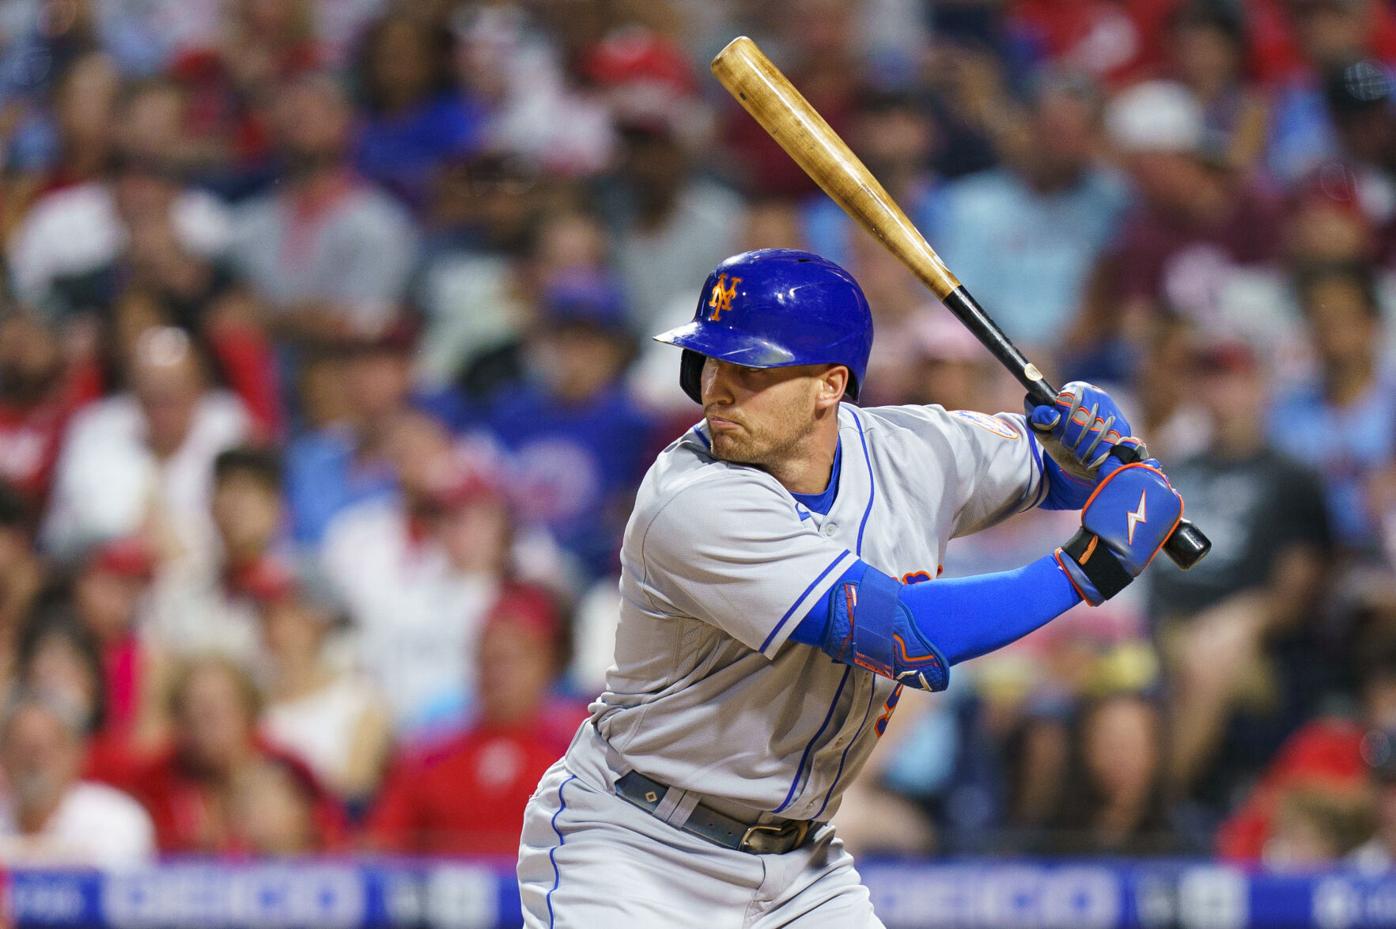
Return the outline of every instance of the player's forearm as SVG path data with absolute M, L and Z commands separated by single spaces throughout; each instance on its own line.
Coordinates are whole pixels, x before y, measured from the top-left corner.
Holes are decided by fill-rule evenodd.
M 1047 555 L 1027 565 L 1013 570 L 906 586 L 899 598 L 910 611 L 921 634 L 937 645 L 952 665 L 994 651 L 1041 627 L 1082 600 L 1053 556 Z
M 1076 604 L 1082 599 L 1053 556 L 1048 556 L 1013 571 L 905 585 L 859 561 L 851 567 L 791 634 L 793 640 L 818 647 L 840 661 L 855 664 L 920 689 L 939 690 L 947 686 L 949 666 L 992 651 L 1028 634 Z

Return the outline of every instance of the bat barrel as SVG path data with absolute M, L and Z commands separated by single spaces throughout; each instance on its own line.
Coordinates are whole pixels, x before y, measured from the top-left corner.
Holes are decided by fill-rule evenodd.
M 903 211 L 835 131 L 748 36 L 740 36 L 732 40 L 712 61 L 711 68 L 717 79 L 782 148 L 840 206 L 903 261 L 942 300 L 960 284 Z

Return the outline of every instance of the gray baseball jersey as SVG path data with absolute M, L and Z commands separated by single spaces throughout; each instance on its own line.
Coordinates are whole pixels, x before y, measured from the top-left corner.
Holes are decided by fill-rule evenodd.
M 672 785 L 794 819 L 830 819 L 838 807 L 840 793 L 865 762 L 895 705 L 897 685 L 864 669 L 838 663 L 816 648 L 785 642 L 791 631 L 856 558 L 905 582 L 935 578 L 949 539 L 973 532 L 1039 503 L 1047 489 L 1022 417 L 907 406 L 861 409 L 844 404 L 839 414 L 842 459 L 836 498 L 827 516 L 809 511 L 769 474 L 713 458 L 704 426 L 696 427 L 663 451 L 642 482 L 622 546 L 621 617 L 606 690 L 591 707 L 595 727 L 629 766 Z

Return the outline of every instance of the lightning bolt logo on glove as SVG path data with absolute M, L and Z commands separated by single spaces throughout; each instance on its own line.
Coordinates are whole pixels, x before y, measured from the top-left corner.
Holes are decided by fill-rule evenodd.
M 1138 524 L 1147 523 L 1146 512 L 1146 492 L 1142 490 L 1137 507 L 1134 511 L 1126 513 L 1127 523 L 1127 535 L 1128 543 L 1132 545 L 1134 540 L 1135 531 Z

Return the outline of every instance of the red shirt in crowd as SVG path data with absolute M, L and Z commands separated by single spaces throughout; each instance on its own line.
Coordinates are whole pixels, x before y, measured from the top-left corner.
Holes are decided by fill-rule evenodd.
M 0 478 L 10 483 L 36 506 L 42 506 L 46 501 L 67 426 L 75 413 L 101 394 L 101 376 L 96 364 L 83 364 L 72 370 L 62 385 L 39 402 L 24 404 L 0 401 Z
M 1313 65 L 1305 58 L 1296 33 L 1293 10 L 1282 0 L 1249 0 L 1245 5 L 1250 70 L 1263 82 L 1270 85 L 1291 83 L 1312 75 Z M 1367 18 L 1365 54 L 1391 64 L 1396 61 L 1396 15 L 1386 3 L 1369 3 L 1364 11 Z
M 171 748 L 144 762 L 130 762 L 121 769 L 105 772 L 105 779 L 132 795 L 145 807 L 155 826 L 158 849 L 163 853 L 239 855 L 251 852 L 238 833 L 237 823 L 230 820 L 218 791 L 198 772 L 190 768 Z M 311 821 L 318 852 L 332 852 L 347 848 L 348 825 L 344 810 L 319 784 L 306 766 L 296 758 L 273 749 L 261 748 L 262 759 L 285 766 L 311 799 Z
M 1359 786 L 1366 782 L 1367 772 L 1361 753 L 1364 730 L 1351 721 L 1338 719 L 1321 719 L 1304 726 L 1284 744 L 1276 758 L 1244 805 L 1223 823 L 1217 834 L 1217 851 L 1222 858 L 1233 861 L 1258 861 L 1271 834 L 1275 815 L 1280 801 L 1288 791 L 1310 785 Z
M 244 99 L 244 89 L 239 87 L 224 57 L 228 52 L 215 48 L 192 49 L 178 55 L 170 66 L 169 74 L 185 93 L 188 101 L 185 132 L 195 139 L 215 139 L 225 144 L 231 157 L 238 166 L 254 165 L 268 157 L 272 146 L 271 134 L 263 110 L 267 103 Z M 275 81 L 283 82 L 311 71 L 320 63 L 321 56 L 314 44 L 306 42 L 282 50 L 273 64 Z
M 525 807 L 544 772 L 564 753 L 583 714 L 581 707 L 570 707 L 560 712 L 555 708 L 528 723 L 505 726 L 479 725 L 441 744 L 408 756 L 395 764 L 367 827 L 374 847 L 387 851 L 426 854 L 516 856 Z

